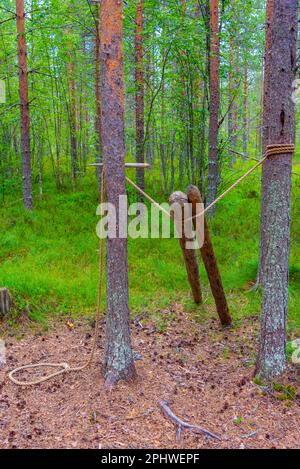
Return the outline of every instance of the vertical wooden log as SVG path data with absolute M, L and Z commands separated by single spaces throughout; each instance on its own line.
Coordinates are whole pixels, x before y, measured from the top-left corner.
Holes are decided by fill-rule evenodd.
M 9 290 L 6 288 L 0 288 L 0 318 L 3 317 L 5 317 L 10 311 L 12 303 L 11 296 Z
M 175 192 L 170 196 L 169 201 L 171 205 L 176 204 L 181 207 L 182 207 L 181 218 L 175 218 L 179 215 L 174 211 L 173 215 L 177 226 L 182 234 L 179 240 L 180 246 L 182 250 L 183 255 L 186 267 L 188 278 L 191 288 L 194 301 L 198 304 L 202 303 L 202 295 L 200 281 L 198 261 L 197 257 L 197 253 L 195 249 L 187 249 L 186 244 L 189 240 L 186 236 L 184 228 L 184 205 L 188 203 L 187 195 L 180 191 Z
M 206 217 L 204 217 L 204 242 L 201 248 L 200 247 L 201 254 L 209 280 L 212 293 L 214 297 L 218 314 L 222 325 L 227 327 L 232 322 L 225 294 L 223 287 L 220 273 L 218 267 L 211 240 Z M 187 197 L 192 206 L 193 217 L 196 213 L 196 204 L 203 204 L 201 193 L 197 187 L 192 185 L 187 188 Z

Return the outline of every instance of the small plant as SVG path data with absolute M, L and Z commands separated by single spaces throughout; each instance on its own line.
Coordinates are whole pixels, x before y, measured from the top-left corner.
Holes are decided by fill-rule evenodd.
M 259 376 L 255 376 L 255 378 L 253 380 L 254 383 L 259 386 L 263 386 L 264 384 L 262 380 Z
M 233 419 L 233 423 L 236 425 L 240 425 L 244 422 L 244 418 L 241 416 L 237 416 Z
M 273 383 L 273 388 L 275 392 L 276 390 L 277 395 L 276 396 L 278 400 L 285 401 L 287 400 L 292 401 L 294 400 L 296 396 L 296 392 L 295 388 L 291 385 L 282 385 L 279 383 Z

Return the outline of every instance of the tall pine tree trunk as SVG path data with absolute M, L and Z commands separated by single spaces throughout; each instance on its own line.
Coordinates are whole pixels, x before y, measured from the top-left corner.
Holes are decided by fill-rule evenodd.
M 100 4 L 96 2 L 94 15 L 95 19 L 95 38 L 94 42 L 95 64 L 95 94 L 96 116 L 95 122 L 96 142 L 96 156 L 95 158 L 97 163 L 101 162 L 102 158 L 102 148 L 101 125 L 101 107 L 100 84 L 100 19 Z M 101 191 L 101 167 L 96 165 L 96 172 L 98 184 L 99 194 Z
M 126 194 L 125 181 L 125 152 L 124 129 L 124 74 L 122 40 L 122 25 L 123 3 L 118 0 L 102 0 L 101 9 L 101 92 L 102 114 L 102 136 L 103 154 L 106 172 L 106 179 L 107 201 L 115 206 L 118 221 L 119 215 L 119 196 Z M 128 301 L 128 272 L 127 239 L 117 238 L 107 238 L 106 261 L 107 303 L 106 336 L 105 342 L 104 371 L 106 382 L 109 387 L 120 379 L 128 380 L 134 378 L 136 374 L 131 345 L 129 308 Z
M 262 131 L 263 141 L 262 148 L 263 146 L 263 153 L 265 153 L 267 145 L 270 143 L 270 137 L 269 133 L 270 129 L 270 89 L 270 67 L 272 43 L 271 32 L 271 27 L 273 19 L 274 9 L 274 0 L 267 0 L 266 9 L 266 23 L 265 48 L 263 78 L 263 92 L 261 101 L 263 105 Z M 257 285 L 261 285 L 263 278 L 263 251 L 265 251 L 264 243 L 266 238 L 262 230 L 264 227 L 261 222 L 260 233 L 260 244 L 259 263 Z M 266 196 L 267 182 L 265 176 L 265 172 L 263 169 L 262 174 L 261 206 L 261 220 L 264 220 L 264 215 Z
M 279 375 L 285 370 L 286 362 L 286 325 L 288 306 L 288 284 L 290 241 L 290 205 L 292 154 L 283 154 L 269 157 L 263 165 L 264 197 L 264 209 L 261 215 L 261 231 L 263 239 L 262 248 L 262 259 L 263 271 L 262 286 L 263 290 L 260 347 L 256 373 L 264 379 L 270 380 Z M 292 83 L 294 79 L 296 63 L 297 17 L 298 0 L 274 0 L 274 7 L 270 29 L 270 37 L 271 51 L 267 51 L 269 55 L 269 67 L 264 90 L 270 94 L 267 105 L 270 116 L 264 129 L 264 136 L 270 144 L 287 144 L 294 143 L 295 123 L 294 104 L 291 98 L 292 94 Z
M 234 98 L 234 75 L 233 71 L 234 63 L 234 0 L 230 0 L 230 26 L 229 49 L 229 74 L 228 97 L 228 104 L 229 108 L 228 115 L 228 140 L 231 148 L 235 150 L 236 148 L 236 138 L 233 134 L 234 126 L 234 105 L 235 107 Z M 235 154 L 232 152 L 230 152 L 230 161 L 229 163 L 232 167 L 232 162 L 235 158 Z
M 209 133 L 209 144 L 208 169 L 207 206 L 216 198 L 220 176 L 219 172 L 218 149 L 218 127 L 219 105 L 219 27 L 218 20 L 219 16 L 218 11 L 218 0 L 211 0 L 210 5 L 210 110 Z M 211 216 L 214 212 L 214 208 L 210 212 Z
M 144 78 L 143 55 L 143 5 L 142 0 L 137 0 L 136 15 L 135 45 L 136 61 L 135 77 L 136 83 L 136 94 L 135 98 L 136 102 L 136 159 L 137 163 L 144 163 Z M 144 168 L 137 168 L 136 172 L 137 180 L 137 184 L 144 190 L 145 186 L 144 175 Z
M 24 0 L 16 0 L 16 16 L 18 39 L 18 57 L 19 79 L 20 105 L 21 146 L 23 193 L 24 204 L 27 209 L 31 210 L 33 207 L 32 188 L 31 169 L 30 144 L 30 117 L 29 110 L 28 87 L 27 58 L 25 27 L 25 23 Z

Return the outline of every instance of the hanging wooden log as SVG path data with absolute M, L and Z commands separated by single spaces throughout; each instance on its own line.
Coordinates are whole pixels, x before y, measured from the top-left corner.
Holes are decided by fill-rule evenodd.
M 181 209 L 181 213 L 176 210 L 171 213 L 174 219 L 177 230 L 182 234 L 179 238 L 179 241 L 182 251 L 186 267 L 188 278 L 191 288 L 194 300 L 196 304 L 202 303 L 202 295 L 200 281 L 197 253 L 195 249 L 187 249 L 187 243 L 194 241 L 187 238 L 184 227 L 184 205 L 188 203 L 187 195 L 180 191 L 175 192 L 170 196 L 169 201 L 171 205 L 178 204 L 178 208 Z
M 222 325 L 227 326 L 232 322 L 228 306 L 226 297 L 222 283 L 222 281 L 210 236 L 208 224 L 205 215 L 204 218 L 204 240 L 203 244 L 200 248 L 201 254 L 209 280 L 212 293 L 214 297 L 218 314 Z M 196 214 L 197 204 L 202 204 L 203 202 L 201 194 L 199 190 L 196 186 L 190 185 L 187 189 L 187 197 L 192 206 L 193 218 Z M 194 218 L 194 226 L 196 226 L 196 222 Z
M 8 289 L 6 288 L 0 288 L 0 318 L 3 317 L 5 317 L 10 311 L 12 305 L 12 301 L 10 293 Z

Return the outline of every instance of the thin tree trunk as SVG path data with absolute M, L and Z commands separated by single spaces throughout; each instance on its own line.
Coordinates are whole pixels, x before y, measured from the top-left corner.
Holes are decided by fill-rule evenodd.
M 71 158 L 72 178 L 73 186 L 75 186 L 76 178 L 77 180 L 79 170 L 78 159 L 78 153 L 77 130 L 77 111 L 76 107 L 75 84 L 75 73 L 74 54 L 74 50 L 73 43 L 69 41 L 68 46 L 68 52 L 69 60 L 67 65 L 68 79 L 69 101 L 69 114 L 70 136 L 70 148 Z M 73 13 L 73 7 L 70 2 L 69 7 L 70 13 Z
M 146 113 L 147 117 L 150 111 L 151 95 L 151 82 L 150 84 L 151 76 L 151 60 L 150 47 L 148 47 L 146 51 Z M 152 120 L 149 123 L 149 130 L 148 134 L 146 138 L 146 160 L 148 164 L 152 164 L 152 139 L 153 137 L 152 132 L 150 128 Z
M 101 107 L 100 84 L 100 32 L 101 28 L 100 23 L 100 7 L 99 3 L 95 3 L 95 39 L 94 43 L 95 61 L 95 91 L 96 117 L 95 126 L 97 143 L 96 146 L 96 159 L 95 157 L 97 163 L 101 162 L 102 158 L 102 148 L 101 125 Z M 101 167 L 96 165 L 96 173 L 98 184 L 99 194 L 101 191 Z
M 41 137 L 39 133 L 38 132 L 37 139 L 37 161 L 38 175 L 38 179 L 39 195 L 41 199 L 43 195 L 43 184 L 42 165 L 42 146 Z
M 27 209 L 32 210 L 33 208 L 32 186 L 30 152 L 30 116 L 29 111 L 28 88 L 27 57 L 26 44 L 25 23 L 24 0 L 16 0 L 16 16 L 18 39 L 18 57 L 19 79 L 20 105 L 21 144 L 22 168 L 23 194 L 24 204 Z
M 209 147 L 208 170 L 208 178 L 207 201 L 208 206 L 216 197 L 220 176 L 219 172 L 218 149 L 218 126 L 219 104 L 219 47 L 218 0 L 211 0 L 210 5 L 210 111 L 209 134 Z M 214 212 L 214 208 L 208 212 L 211 216 Z
M 77 130 L 76 107 L 75 90 L 74 67 L 74 63 L 73 50 L 70 53 L 70 60 L 68 64 L 68 77 L 69 93 L 70 103 L 69 110 L 70 132 L 70 145 L 71 155 L 72 173 L 72 177 L 74 182 L 76 181 L 78 174 L 78 157 L 77 134 Z
M 230 27 L 229 50 L 229 75 L 228 104 L 229 108 L 228 113 L 228 140 L 231 148 L 236 149 L 236 139 L 233 134 L 234 122 L 234 101 L 233 103 L 234 95 L 234 76 L 233 72 L 234 62 L 234 6 L 234 0 L 230 0 Z M 229 164 L 232 166 L 232 161 L 235 157 L 234 153 L 230 152 L 230 160 Z
M 262 246 L 262 256 L 263 274 L 262 285 L 263 289 L 260 346 L 256 372 L 263 379 L 270 380 L 279 375 L 285 370 L 286 362 L 286 325 L 288 305 L 288 284 L 290 241 L 290 205 L 292 154 L 283 154 L 269 157 L 263 165 L 264 194 L 264 209 L 261 220 L 263 241 Z M 296 59 L 297 24 L 297 0 L 274 0 L 274 8 L 271 23 L 271 47 L 269 65 L 265 90 L 269 95 L 267 102 L 270 118 L 264 122 L 264 137 L 268 136 L 269 144 L 287 144 L 294 143 L 295 133 L 295 115 L 294 104 L 291 98 L 292 94 L 292 84 L 295 75 Z
M 233 113 L 233 145 L 235 149 L 237 146 L 237 138 L 239 126 L 239 104 L 238 100 L 239 84 L 239 50 L 238 37 L 238 33 L 236 33 L 235 56 L 235 67 L 234 88 L 234 92 Z M 236 161 L 236 154 L 234 154 L 231 162 L 233 165 Z M 235 22 L 238 22 L 237 14 L 235 14 Z
M 202 97 L 201 116 L 200 139 L 200 167 L 199 182 L 200 192 L 205 195 L 205 167 L 206 133 L 206 117 L 207 95 L 207 90 L 206 75 L 203 81 Z
M 101 9 L 101 92 L 102 114 L 102 134 L 103 154 L 106 171 L 106 180 L 107 202 L 112 204 L 116 209 L 117 221 L 119 217 L 119 196 L 126 194 L 125 181 L 125 152 L 124 129 L 124 74 L 122 40 L 122 27 L 123 3 L 118 0 L 102 0 Z M 136 374 L 131 344 L 129 307 L 128 302 L 128 273 L 127 238 L 107 238 L 106 261 L 107 305 L 106 332 L 104 362 L 104 373 L 108 388 L 120 379 L 129 380 L 135 378 Z
M 248 136 L 247 127 L 248 127 L 247 122 L 247 109 L 248 89 L 248 68 L 246 59 L 245 58 L 244 65 L 244 84 L 243 105 L 243 154 L 246 155 L 247 153 L 247 140 Z
M 161 171 L 163 183 L 163 191 L 166 192 L 167 190 L 167 166 L 166 162 L 165 139 L 165 82 L 164 73 L 162 77 L 161 94 L 161 140 L 160 147 L 161 167 Z M 165 60 L 165 51 L 163 51 L 163 63 Z
M 136 102 L 136 159 L 137 163 L 144 163 L 144 78 L 143 55 L 143 4 L 142 0 L 137 0 L 136 15 L 135 45 L 136 61 L 135 77 L 136 83 L 136 94 L 135 98 Z M 144 172 L 144 168 L 137 168 L 136 173 L 137 183 L 144 191 L 145 185 Z

